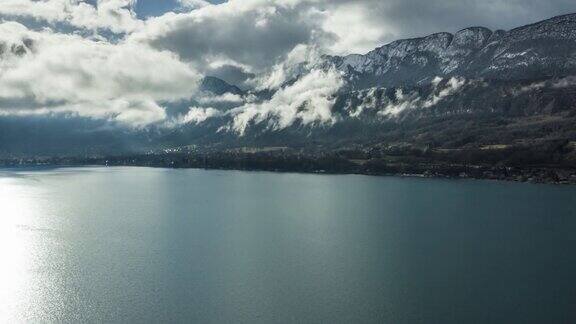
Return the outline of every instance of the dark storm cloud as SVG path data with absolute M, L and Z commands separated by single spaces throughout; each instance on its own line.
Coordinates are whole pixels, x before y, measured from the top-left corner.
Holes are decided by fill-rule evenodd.
M 395 37 L 408 37 L 418 35 L 424 35 L 435 32 L 446 31 L 452 32 L 471 26 L 483 26 L 495 29 L 509 29 L 528 24 L 554 16 L 576 12 L 576 2 L 571 0 L 551 0 L 547 1 L 535 0 L 436 0 L 432 1 L 418 0 L 371 0 L 369 1 L 358 1 L 370 7 L 368 19 L 373 24 L 392 27 L 395 31 Z M 341 0 L 337 3 L 352 3 L 348 0 Z
M 315 27 L 315 21 L 308 20 L 310 13 L 299 6 L 289 8 L 281 6 L 257 5 L 253 6 L 241 4 L 227 4 L 221 8 L 205 8 L 181 15 L 161 17 L 149 23 L 148 33 L 144 36 L 151 45 L 158 48 L 166 49 L 176 52 L 185 60 L 199 61 L 202 65 L 220 61 L 230 60 L 241 65 L 259 68 L 268 66 L 287 53 L 298 44 L 312 43 Z

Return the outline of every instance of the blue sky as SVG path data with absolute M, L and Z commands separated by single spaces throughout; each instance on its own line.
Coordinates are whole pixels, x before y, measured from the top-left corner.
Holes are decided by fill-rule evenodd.
M 179 7 L 177 0 L 138 0 L 135 8 L 137 13 L 140 18 L 152 16 L 158 16 L 170 11 L 172 11 Z M 207 1 L 216 4 L 221 3 L 227 0 L 209 0 Z

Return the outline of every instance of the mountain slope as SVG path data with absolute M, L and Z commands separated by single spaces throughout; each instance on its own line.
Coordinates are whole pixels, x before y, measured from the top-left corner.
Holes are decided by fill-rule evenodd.
M 376 49 L 365 55 L 351 55 L 344 57 L 327 57 L 328 61 L 344 72 L 352 87 L 358 89 L 376 86 L 396 86 L 431 82 L 436 76 L 443 77 L 458 76 L 468 78 L 480 78 L 504 80 L 517 80 L 565 75 L 576 73 L 576 13 L 557 17 L 534 24 L 507 31 L 494 31 L 481 27 L 473 27 L 462 30 L 453 35 L 449 33 L 438 33 L 426 37 L 396 41 Z
M 216 95 L 223 95 L 227 93 L 237 95 L 241 95 L 244 93 L 241 89 L 236 86 L 230 84 L 225 81 L 215 77 L 207 76 L 202 81 L 200 87 L 200 91 L 206 91 L 212 93 Z
M 164 138 L 166 143 L 181 145 L 194 144 L 215 151 L 234 149 L 239 147 L 266 148 L 288 147 L 299 152 L 334 155 L 354 161 L 376 161 L 375 170 L 400 170 L 423 163 L 418 172 L 440 165 L 450 171 L 466 169 L 466 165 L 484 165 L 492 171 L 491 166 L 576 168 L 576 56 L 576 14 L 557 17 L 508 31 L 494 31 L 481 27 L 467 28 L 455 34 L 440 33 L 421 38 L 396 41 L 363 55 L 340 57 L 327 56 L 262 101 L 283 105 L 284 101 L 273 98 L 295 97 L 314 89 L 301 86 L 308 84 L 309 75 L 320 69 L 326 73 L 315 74 L 321 79 L 328 79 L 332 70 L 340 71 L 344 84 L 319 105 L 317 98 L 294 102 L 284 111 L 256 103 L 210 119 L 181 127 Z M 331 103 L 329 119 L 306 119 L 307 113 L 327 102 Z M 292 122 L 285 127 L 277 127 L 291 109 L 295 109 Z M 230 127 L 239 121 L 246 122 L 241 134 Z M 328 87 L 330 82 L 325 80 L 317 86 Z
M 90 147 L 83 151 L 108 153 L 106 139 L 127 139 L 114 147 L 128 147 L 133 150 L 146 150 L 189 147 L 203 147 L 216 150 L 244 147 L 288 147 L 318 151 L 357 150 L 385 154 L 400 147 L 403 152 L 431 150 L 477 150 L 479 155 L 495 153 L 484 148 L 506 148 L 529 147 L 534 153 L 550 142 L 561 144 L 566 163 L 575 163 L 576 135 L 576 76 L 576 42 L 576 14 L 557 17 L 508 31 L 492 31 L 483 27 L 471 27 L 455 33 L 438 33 L 426 37 L 396 41 L 378 48 L 364 55 L 351 55 L 343 57 L 324 56 L 321 62 L 299 66 L 300 76 L 287 81 L 281 88 L 258 91 L 244 91 L 217 78 L 207 77 L 202 81 L 200 95 L 166 108 L 170 115 L 183 122 L 171 127 L 151 126 L 144 129 L 120 130 L 100 125 L 96 132 L 82 126 L 73 131 Z M 1 135 L 5 138 L 17 138 L 19 143 L 34 143 L 27 152 L 43 152 L 47 132 L 62 124 L 37 119 L 33 127 L 21 127 L 17 118 L 0 117 L 7 125 Z M 66 151 L 65 141 L 51 140 L 49 153 Z M 15 148 L 0 139 L 0 152 L 10 153 Z M 80 151 L 81 143 L 74 142 L 74 152 Z M 19 129 L 16 135 L 8 129 Z M 71 123 L 74 116 L 67 116 Z

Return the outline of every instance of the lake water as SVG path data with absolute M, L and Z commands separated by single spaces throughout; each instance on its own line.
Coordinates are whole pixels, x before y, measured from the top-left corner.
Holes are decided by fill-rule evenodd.
M 476 181 L 456 181 L 384 177 L 283 174 L 251 172 L 128 168 L 66 168 L 60 169 L 0 170 L 0 322 L 73 322 L 304 323 L 576 323 L 576 187 L 569 187 Z

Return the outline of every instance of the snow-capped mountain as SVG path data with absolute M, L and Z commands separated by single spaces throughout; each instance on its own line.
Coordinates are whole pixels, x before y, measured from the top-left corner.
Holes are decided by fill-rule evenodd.
M 100 127 L 99 131 L 112 132 L 109 138 L 132 139 L 130 147 L 175 147 L 195 145 L 252 146 L 305 146 L 310 145 L 334 148 L 356 145 L 372 147 L 407 143 L 421 147 L 449 147 L 497 145 L 553 140 L 576 142 L 576 14 L 557 17 L 508 31 L 494 31 L 481 27 L 466 28 L 454 34 L 438 33 L 426 37 L 394 41 L 364 55 L 334 56 L 319 56 L 312 62 L 300 63 L 285 75 L 285 82 L 276 87 L 243 90 L 218 78 L 207 77 L 200 83 L 200 92 L 189 100 L 166 106 L 167 115 L 171 118 L 170 126 L 151 126 L 133 135 L 124 129 L 119 136 L 109 128 Z M 33 43 L 19 47 L 0 46 L 0 54 L 17 56 L 20 51 L 33 50 Z M 31 142 L 19 126 L 17 140 Z M 45 126 L 49 130 L 62 128 L 58 122 Z M 12 133 L 8 127 L 16 122 L 9 121 L 4 127 L 5 134 Z M 34 139 L 43 150 L 47 144 Z M 103 147 L 110 146 L 109 142 L 98 144 Z M 74 144 L 81 148 L 85 141 Z M 49 122 L 39 119 L 38 124 Z
M 576 73 L 576 14 L 557 17 L 531 25 L 507 31 L 500 30 L 494 31 L 481 27 L 466 28 L 454 34 L 438 33 L 426 37 L 394 41 L 363 55 L 351 55 L 343 57 L 323 56 L 318 62 L 301 64 L 296 67 L 298 74 L 277 90 L 262 97 L 255 93 L 241 93 L 235 88 L 213 78 L 205 81 L 211 84 L 220 84 L 219 89 L 232 89 L 228 92 L 237 96 L 251 95 L 251 102 L 236 101 L 236 108 L 220 113 L 195 108 L 193 114 L 210 117 L 187 127 L 216 127 L 207 133 L 236 133 L 236 137 L 251 136 L 266 139 L 271 133 L 284 132 L 306 136 L 354 120 L 378 125 L 392 121 L 405 120 L 411 116 L 428 116 L 442 110 L 444 114 L 472 114 L 496 109 L 477 99 L 488 93 L 498 101 L 498 106 L 515 102 L 544 89 L 569 89 L 575 84 L 569 76 Z M 217 94 L 221 96 L 226 92 L 219 90 Z
M 358 89 L 376 86 L 394 86 L 419 84 L 430 82 L 436 77 L 449 77 L 456 76 L 471 79 L 484 78 L 494 80 L 519 80 L 572 74 L 576 72 L 576 13 L 557 17 L 534 24 L 507 31 L 499 30 L 495 31 L 482 27 L 467 28 L 454 34 L 446 33 L 439 33 L 420 38 L 399 40 L 383 46 L 363 55 L 351 55 L 343 57 L 327 57 L 328 61 L 345 73 L 353 88 Z

